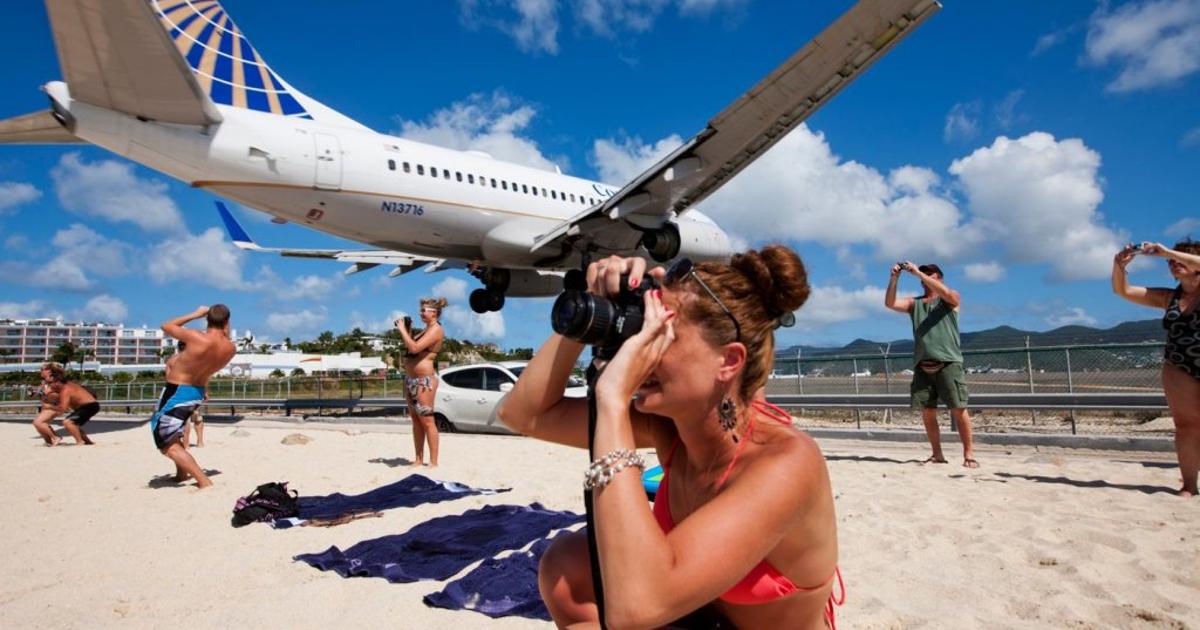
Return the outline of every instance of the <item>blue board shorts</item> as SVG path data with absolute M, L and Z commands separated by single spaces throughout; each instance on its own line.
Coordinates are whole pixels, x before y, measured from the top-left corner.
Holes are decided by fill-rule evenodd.
M 151 419 L 150 426 L 156 447 L 161 451 L 181 438 L 187 421 L 204 400 L 206 389 L 189 385 L 179 385 L 168 383 L 161 396 L 158 407 Z

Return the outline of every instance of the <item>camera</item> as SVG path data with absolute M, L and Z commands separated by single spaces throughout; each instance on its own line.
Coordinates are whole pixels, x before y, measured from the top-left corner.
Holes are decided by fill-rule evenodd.
M 900 271 L 905 271 L 907 268 L 907 262 L 905 261 L 897 261 L 896 265 Z
M 600 297 L 581 290 L 566 290 L 558 297 L 553 305 L 551 317 L 554 331 L 566 337 L 595 347 L 595 356 L 600 359 L 611 359 L 625 340 L 641 331 L 644 320 L 644 296 L 647 291 L 657 288 L 657 283 L 647 275 L 637 288 L 629 288 L 628 274 L 620 276 L 620 294 L 610 297 Z

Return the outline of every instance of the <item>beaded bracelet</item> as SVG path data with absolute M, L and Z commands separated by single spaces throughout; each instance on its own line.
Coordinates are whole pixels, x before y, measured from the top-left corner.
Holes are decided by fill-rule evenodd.
M 585 490 L 601 489 L 608 485 L 617 474 L 628 467 L 635 467 L 645 471 L 645 463 L 641 455 L 628 449 L 621 448 L 612 451 L 591 463 L 585 474 L 584 486 Z

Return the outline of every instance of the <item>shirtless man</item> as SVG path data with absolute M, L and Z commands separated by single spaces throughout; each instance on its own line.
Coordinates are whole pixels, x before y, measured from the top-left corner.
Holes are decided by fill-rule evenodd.
M 425 326 L 424 330 L 415 337 L 410 333 L 411 319 L 396 320 L 395 325 L 405 344 L 407 352 L 404 359 L 406 397 L 412 422 L 415 450 L 415 456 L 411 466 L 423 466 L 424 447 L 427 440 L 430 448 L 430 465 L 435 468 L 438 464 L 439 448 L 439 436 L 434 416 L 434 401 L 438 384 L 435 356 L 440 351 L 444 338 L 444 331 L 439 321 L 440 314 L 448 303 L 444 298 L 432 299 L 422 299 L 420 303 L 420 317 Z
M 199 488 L 211 487 L 212 483 L 191 455 L 182 445 L 183 430 L 191 414 L 204 400 L 206 387 L 211 376 L 226 366 L 236 353 L 236 348 L 229 338 L 230 314 L 229 308 L 221 303 L 208 307 L 203 306 L 188 314 L 163 323 L 162 330 L 168 335 L 187 344 L 187 350 L 172 362 L 167 384 L 150 424 L 156 447 L 176 465 L 175 482 L 183 482 L 189 477 L 194 477 Z M 207 319 L 207 329 L 203 332 L 185 328 L 184 324 L 203 317 Z
M 95 415 L 100 411 L 100 406 L 96 398 L 84 387 L 77 383 L 68 380 L 54 383 L 51 387 L 57 397 L 57 412 L 62 413 L 70 412 L 64 420 L 64 427 L 75 440 L 76 445 L 90 445 L 94 444 L 83 430 L 83 426 Z
M 185 423 L 182 440 L 182 444 L 185 450 L 190 448 L 190 438 L 191 428 L 195 426 L 197 437 L 197 447 L 204 447 L 204 441 L 203 433 L 204 425 L 204 421 L 200 411 L 200 407 L 198 405 L 193 412 L 188 423 Z M 164 367 L 165 371 L 166 381 L 171 382 L 172 373 L 175 362 L 179 360 L 180 355 L 185 351 L 187 346 L 186 342 L 178 341 L 176 348 L 176 352 L 166 360 Z M 204 401 L 208 399 L 206 393 Z
M 50 422 L 62 412 L 58 407 L 58 395 L 54 389 L 55 384 L 65 381 L 65 372 L 61 366 L 56 363 L 45 363 L 40 372 L 42 383 L 30 392 L 31 396 L 40 399 L 43 403 L 33 421 L 33 425 L 47 446 L 57 446 L 61 439 L 50 426 Z

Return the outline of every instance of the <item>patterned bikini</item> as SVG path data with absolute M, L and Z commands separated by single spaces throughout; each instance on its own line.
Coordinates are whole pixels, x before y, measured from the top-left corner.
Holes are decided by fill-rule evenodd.
M 434 407 L 423 405 L 416 400 L 419 394 L 425 391 L 432 391 L 437 381 L 437 375 L 426 375 L 428 376 L 405 377 L 406 396 L 407 401 L 411 408 L 416 410 L 418 417 L 432 416 L 434 413 Z

